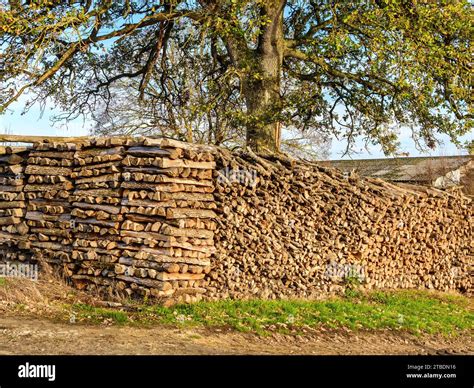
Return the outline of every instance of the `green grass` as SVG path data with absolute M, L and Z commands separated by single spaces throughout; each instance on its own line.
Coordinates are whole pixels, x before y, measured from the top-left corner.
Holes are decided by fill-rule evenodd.
M 385 329 L 402 330 L 417 334 L 425 333 L 451 335 L 472 329 L 474 325 L 474 316 L 472 308 L 472 300 L 463 296 L 418 291 L 374 292 L 363 294 L 357 291 L 348 291 L 344 297 L 321 301 L 288 300 L 268 301 L 257 300 L 243 301 L 226 300 L 214 302 L 204 302 L 188 305 L 178 305 L 168 308 L 160 306 L 140 306 L 137 311 L 129 312 L 93 307 L 86 305 L 74 305 L 73 309 L 80 321 L 100 322 L 107 319 L 120 324 L 132 323 L 145 324 L 162 324 L 183 327 L 205 327 L 212 328 L 225 327 L 244 332 L 251 332 L 263 335 L 273 332 L 290 333 L 299 333 L 320 327 L 357 329 Z
M 4 286 L 8 283 L 7 282 L 6 278 L 2 277 L 0 277 L 0 286 Z
M 119 310 L 109 309 L 103 308 L 99 308 L 84 304 L 77 304 L 73 306 L 73 314 L 79 318 L 85 320 L 95 323 L 100 323 L 108 320 L 114 323 L 119 324 L 123 324 L 131 322 L 131 321 L 127 313 Z

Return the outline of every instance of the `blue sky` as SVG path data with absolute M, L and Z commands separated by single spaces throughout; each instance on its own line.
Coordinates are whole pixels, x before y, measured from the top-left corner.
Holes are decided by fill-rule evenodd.
M 8 112 L 0 116 L 0 133 L 7 133 L 21 135 L 73 136 L 83 136 L 89 134 L 90 122 L 85 122 L 81 119 L 77 119 L 65 125 L 58 123 L 53 124 L 50 120 L 53 115 L 59 112 L 52 106 L 47 106 L 42 116 L 41 110 L 38 105 L 33 106 L 27 113 L 22 114 L 24 104 L 28 97 L 24 95 L 19 101 L 11 106 Z M 427 155 L 436 156 L 458 155 L 467 153 L 463 150 L 459 150 L 445 135 L 439 138 L 444 142 L 441 146 L 427 154 L 420 153 L 416 148 L 414 143 L 410 136 L 410 131 L 404 127 L 400 129 L 401 152 L 409 152 L 410 156 L 423 156 Z M 364 149 L 364 145 L 361 140 L 357 145 L 357 149 L 360 153 L 353 155 L 344 157 L 344 159 L 353 159 L 384 158 L 383 151 L 377 146 L 371 146 L 368 151 Z M 334 139 L 332 143 L 330 157 L 332 159 L 340 159 L 345 147 L 345 143 Z M 474 132 L 466 136 L 461 140 L 469 140 L 474 138 Z
M 90 124 L 84 123 L 81 119 L 68 123 L 67 128 L 63 125 L 51 122 L 51 117 L 60 112 L 51 106 L 47 106 L 42 116 L 40 105 L 36 104 L 27 112 L 22 114 L 24 105 L 28 98 L 28 95 L 23 95 L 18 102 L 11 105 L 6 113 L 0 116 L 0 133 L 6 133 L 18 135 L 36 135 L 59 136 L 79 136 L 88 135 Z
M 409 153 L 409 157 L 418 156 L 445 156 L 462 155 L 467 154 L 467 151 L 463 149 L 458 149 L 450 140 L 448 136 L 444 135 L 438 135 L 437 137 L 440 141 L 441 144 L 434 150 L 430 150 L 429 152 L 421 152 L 417 149 L 416 145 L 411 136 L 411 130 L 408 128 L 400 128 L 400 133 L 399 137 L 400 143 L 400 152 L 405 153 Z M 380 146 L 370 146 L 368 151 L 365 148 L 364 142 L 361 139 L 358 143 L 356 148 L 357 154 L 343 157 L 342 159 L 362 159 L 385 158 Z M 345 150 L 345 143 L 341 141 L 333 140 L 331 150 L 331 159 L 341 159 L 341 155 Z M 461 138 L 462 142 L 474 139 L 474 132 Z

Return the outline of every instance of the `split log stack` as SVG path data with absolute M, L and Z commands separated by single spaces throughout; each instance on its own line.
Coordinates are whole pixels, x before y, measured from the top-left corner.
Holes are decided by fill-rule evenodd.
M 129 293 L 137 292 L 143 296 L 164 297 L 187 302 L 199 300 L 205 292 L 204 281 L 205 274 L 210 270 L 210 258 L 214 251 L 214 238 L 215 223 L 212 172 L 215 166 L 211 153 L 181 142 L 171 140 L 145 138 L 141 145 L 128 148 L 123 163 L 123 190 L 122 211 L 124 218 L 120 233 L 124 251 L 115 269 L 118 278 Z
M 395 185 L 376 179 L 360 178 L 354 174 L 347 176 L 335 169 L 273 156 L 258 156 L 250 151 L 231 152 L 213 147 L 197 146 L 169 139 L 112 137 L 108 138 L 83 138 L 72 141 L 42 141 L 30 149 L 6 147 L 0 149 L 0 261 L 36 260 L 49 262 L 78 287 L 109 297 L 149 297 L 189 302 L 207 298 L 315 298 L 341 292 L 355 284 L 366 289 L 401 288 L 422 288 L 473 293 L 472 264 L 474 260 L 474 231 L 473 201 L 456 190 L 445 192 L 428 188 Z
M 60 272 L 65 271 L 68 276 L 68 267 L 74 266 L 71 256 L 73 236 L 70 222 L 71 218 L 70 196 L 74 187 L 71 177 L 74 161 L 74 154 L 78 146 L 74 143 L 60 142 L 36 142 L 30 151 L 25 172 L 27 182 L 24 188 L 27 200 L 27 209 L 26 218 L 29 229 L 29 240 L 30 248 L 35 258 L 42 263 L 49 263 L 50 267 Z
M 70 197 L 72 209 L 72 223 L 74 232 L 73 253 L 73 259 L 76 266 L 71 274 L 74 283 L 77 287 L 101 293 L 106 296 L 112 296 L 120 293 L 116 287 L 114 267 L 121 255 L 119 247 L 120 229 L 123 217 L 121 213 L 121 201 L 122 191 L 120 186 L 122 181 L 121 162 L 125 155 L 124 144 L 128 143 L 121 138 L 98 138 L 82 144 L 81 149 L 76 152 L 74 156 L 75 167 L 72 176 L 75 188 L 74 195 Z
M 330 294 L 339 293 L 356 284 L 367 289 L 408 288 L 451 290 L 473 293 L 472 266 L 474 262 L 474 221 L 472 200 L 455 191 L 451 193 L 423 187 L 401 187 L 376 179 L 362 179 L 353 174 L 347 177 L 335 169 L 273 157 L 261 158 L 250 151 L 238 154 L 221 151 L 217 157 L 215 196 L 219 214 L 216 235 L 216 256 L 209 276 L 208 298 L 315 298 Z M 253 179 L 241 179 L 246 174 Z
M 24 147 L 0 147 L 0 262 L 30 261 L 31 257 L 27 242 L 29 229 L 25 221 L 26 207 L 24 188 L 25 181 L 24 170 L 26 162 L 28 149 Z

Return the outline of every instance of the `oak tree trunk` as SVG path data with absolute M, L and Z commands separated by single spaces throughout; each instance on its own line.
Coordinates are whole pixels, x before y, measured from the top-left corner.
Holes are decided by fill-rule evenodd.
M 269 21 L 263 28 L 254 54 L 253 63 L 256 75 L 248 78 L 244 83 L 244 94 L 249 120 L 247 131 L 247 145 L 257 151 L 268 151 L 275 152 L 279 150 L 280 142 L 280 131 L 279 114 L 281 110 L 281 98 L 280 94 L 281 74 L 284 47 L 283 30 L 283 8 L 284 2 L 269 1 L 261 8 L 262 16 Z

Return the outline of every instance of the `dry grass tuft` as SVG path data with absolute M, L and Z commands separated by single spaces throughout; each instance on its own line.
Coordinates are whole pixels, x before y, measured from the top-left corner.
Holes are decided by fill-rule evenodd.
M 23 311 L 29 314 L 48 315 L 56 315 L 64 311 L 64 305 L 69 305 L 77 303 L 84 303 L 92 305 L 100 305 L 100 301 L 92 296 L 76 289 L 67 284 L 65 280 L 59 276 L 46 272 L 41 272 L 38 281 L 21 278 L 0 278 L 0 312 L 6 313 L 9 312 L 21 313 Z

